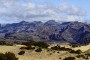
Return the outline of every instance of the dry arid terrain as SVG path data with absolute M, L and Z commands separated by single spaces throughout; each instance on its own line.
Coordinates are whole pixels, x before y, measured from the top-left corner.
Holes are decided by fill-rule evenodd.
M 24 45 L 20 45 L 6 46 L 2 46 L 1 44 L 0 49 L 0 53 L 11 52 L 13 52 L 16 56 L 17 58 L 18 56 L 19 60 L 62 60 L 67 57 L 75 57 L 75 60 L 90 60 L 90 57 L 87 58 L 89 59 L 85 59 L 81 57 L 82 58 L 78 58 L 76 57 L 78 54 L 69 53 L 68 51 L 60 51 L 48 49 L 42 49 L 42 51 L 41 52 L 37 52 L 34 50 L 24 50 L 25 52 L 26 53 L 22 55 L 18 55 L 18 53 L 22 50 L 19 48 L 24 47 L 26 47 Z M 82 52 L 81 54 L 86 54 L 84 52 L 90 49 L 90 45 L 78 47 L 73 48 L 68 45 L 60 45 L 63 46 L 76 50 L 80 49 Z M 49 46 L 49 48 L 50 48 L 50 47 Z

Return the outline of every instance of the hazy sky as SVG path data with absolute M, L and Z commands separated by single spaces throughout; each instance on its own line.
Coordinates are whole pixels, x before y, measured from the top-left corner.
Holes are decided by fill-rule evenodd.
M 89 19 L 90 21 L 90 0 L 0 0 L 0 23 L 10 23 L 19 22 L 23 20 L 28 21 L 46 21 L 50 20 L 63 21 L 78 21 L 83 22 L 87 21 L 90 22 Z

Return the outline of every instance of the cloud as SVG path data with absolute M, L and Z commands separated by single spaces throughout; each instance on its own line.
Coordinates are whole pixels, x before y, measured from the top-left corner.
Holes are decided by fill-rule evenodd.
M 60 11 L 69 15 L 73 15 L 82 16 L 86 15 L 86 12 L 81 10 L 82 9 L 74 5 L 70 6 L 67 4 L 61 4 L 59 7 Z
M 24 2 L 24 1 L 25 0 L 5 0 L 0 0 L 0 20 L 5 20 L 12 21 L 10 20 L 16 21 L 20 21 L 24 20 L 29 21 L 35 21 L 33 20 L 40 21 L 45 21 L 53 19 L 57 21 L 75 21 L 79 20 L 80 21 L 84 21 L 84 16 L 86 15 L 84 11 L 83 11 L 78 7 L 73 5 L 71 6 L 67 4 L 60 4 L 59 6 L 55 6 L 55 7 L 50 5 L 49 3 L 49 5 L 45 4 L 37 4 L 28 0 L 26 0 L 25 1 L 29 1 L 28 2 Z

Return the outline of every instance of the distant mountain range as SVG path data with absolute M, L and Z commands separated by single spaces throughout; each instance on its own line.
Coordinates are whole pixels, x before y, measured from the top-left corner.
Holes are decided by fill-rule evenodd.
M 29 41 L 31 40 L 35 40 L 50 41 L 56 41 L 63 42 L 76 43 L 85 44 L 90 43 L 90 25 L 88 24 L 76 21 L 74 22 L 67 22 L 59 23 L 53 20 L 50 20 L 44 23 L 40 21 L 29 22 L 23 21 L 19 23 L 7 24 L 3 26 L 0 25 L 0 37 L 2 38 L 9 39 L 14 40 L 12 39 L 21 40 Z

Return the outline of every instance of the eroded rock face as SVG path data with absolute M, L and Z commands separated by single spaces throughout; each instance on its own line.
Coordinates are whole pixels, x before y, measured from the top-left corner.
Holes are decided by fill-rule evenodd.
M 53 20 L 49 20 L 51 21 L 48 21 L 44 23 L 43 23 L 40 21 L 35 21 L 30 23 L 25 21 L 23 21 L 19 23 L 8 24 L 2 27 L 0 27 L 0 34 L 3 33 L 5 34 L 5 37 L 4 38 L 14 39 L 27 40 L 33 40 L 31 39 L 38 40 L 52 41 L 52 40 L 54 41 L 67 42 L 73 43 L 71 42 L 76 43 L 82 43 L 80 44 L 85 43 L 90 43 L 90 25 L 88 24 L 75 21 L 76 22 L 65 22 L 61 24 Z

